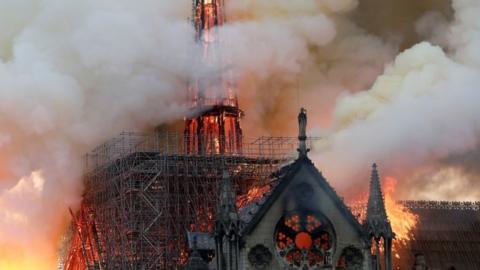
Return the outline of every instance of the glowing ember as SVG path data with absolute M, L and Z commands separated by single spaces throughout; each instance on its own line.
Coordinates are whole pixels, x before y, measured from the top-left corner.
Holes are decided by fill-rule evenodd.
M 255 202 L 261 199 L 265 193 L 266 193 L 270 190 L 270 186 L 266 184 L 266 186 L 257 187 L 253 187 L 249 190 L 247 194 L 238 197 L 237 200 L 236 204 L 238 208 L 241 208 L 245 206 L 250 203 Z

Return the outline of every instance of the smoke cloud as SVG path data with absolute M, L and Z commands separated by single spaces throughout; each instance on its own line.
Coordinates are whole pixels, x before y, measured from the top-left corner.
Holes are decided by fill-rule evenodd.
M 227 1 L 228 24 L 218 30 L 223 47 L 218 49 L 227 62 L 224 66 L 237 82 L 241 106 L 247 113 L 243 123 L 247 136 L 268 135 L 296 135 L 296 115 L 300 106 L 308 108 L 313 132 L 324 137 L 311 155 L 333 185 L 346 193 L 353 183 L 364 183 L 370 163 L 377 161 L 384 173 L 399 178 L 399 198 L 478 199 L 480 195 L 466 185 L 478 185 L 477 171 L 469 169 L 477 161 L 479 127 L 478 94 L 480 59 L 479 53 L 479 4 L 473 0 L 443 1 L 412 1 L 388 0 L 304 0 L 294 1 L 272 0 Z M 184 103 L 186 81 L 195 74 L 210 72 L 193 60 L 199 53 L 194 43 L 194 34 L 188 18 L 191 10 L 191 1 L 123 0 L 8 0 L 0 2 L 0 170 L 0 269 L 54 269 L 57 244 L 68 220 L 68 207 L 77 207 L 81 197 L 82 154 L 123 130 L 142 130 L 179 119 L 187 113 Z M 368 16 L 376 10 L 383 11 L 382 16 Z M 458 193 L 451 192 L 452 188 L 458 188 Z
M 478 57 L 475 49 L 478 24 L 473 15 L 477 3 L 469 1 L 394 1 L 363 0 L 359 1 L 301 1 L 292 3 L 283 1 L 238 1 L 229 5 L 229 18 L 234 21 L 222 29 L 229 50 L 225 52 L 237 70 L 242 108 L 248 113 L 243 124 L 248 134 L 295 135 L 295 121 L 287 121 L 294 118 L 300 106 L 306 106 L 313 121 L 313 133 L 325 138 L 316 147 L 313 158 L 339 190 L 347 194 L 354 194 L 349 189 L 353 183 L 365 183 L 370 164 L 375 161 L 381 164 L 384 173 L 402 180 L 399 184 L 397 198 L 473 200 L 480 198 L 474 189 L 468 189 L 468 184 L 477 182 L 478 177 L 447 166 L 443 160 L 455 153 L 459 155 L 477 145 L 478 125 L 475 103 L 477 96 L 475 89 L 478 67 L 473 61 Z M 434 179 L 442 179 L 441 186 Z
M 185 113 L 182 90 L 185 86 L 185 77 L 191 73 L 187 62 L 193 51 L 193 31 L 187 19 L 190 9 L 190 1 L 157 1 L 153 0 L 131 1 L 107 0 L 103 1 L 8 0 L 0 2 L 0 161 L 0 269 L 54 269 L 59 239 L 68 221 L 68 207 L 77 207 L 81 193 L 82 154 L 99 143 L 123 130 L 138 130 L 180 117 Z
M 305 104 L 310 110 L 310 114 L 320 118 L 315 121 L 322 127 L 330 126 L 331 119 L 330 115 L 334 105 L 333 101 L 339 93 L 347 89 L 357 91 L 368 88 L 382 71 L 385 64 L 393 59 L 397 51 L 398 41 L 382 39 L 369 34 L 354 23 L 348 15 L 357 7 L 358 2 L 349 0 L 329 1 L 301 0 L 292 2 L 286 1 L 232 1 L 227 12 L 231 23 L 223 28 L 222 32 L 227 48 L 225 54 L 232 62 L 237 75 L 241 104 L 247 114 L 244 123 L 245 129 L 250 136 L 263 134 L 286 135 L 295 130 L 296 122 L 285 119 L 295 119 L 300 107 Z
M 423 34 L 427 34 L 433 43 L 422 42 L 403 52 L 391 63 L 368 91 L 345 95 L 338 99 L 334 113 L 335 128 L 322 147 L 324 151 L 318 154 L 318 158 L 325 168 L 337 177 L 345 190 L 371 161 L 379 161 L 386 173 L 405 179 L 401 183 L 399 196 L 404 198 L 474 200 L 480 199 L 478 175 L 471 170 L 466 170 L 468 163 L 464 163 L 466 158 L 471 163 L 476 157 L 474 153 L 478 143 L 480 124 L 478 104 L 480 92 L 478 91 L 480 66 L 479 53 L 473 48 L 478 48 L 480 39 L 479 22 L 476 16 L 480 10 L 480 4 L 476 1 L 453 1 L 454 19 L 449 25 L 445 18 L 437 13 L 428 13 L 416 23 L 416 28 Z

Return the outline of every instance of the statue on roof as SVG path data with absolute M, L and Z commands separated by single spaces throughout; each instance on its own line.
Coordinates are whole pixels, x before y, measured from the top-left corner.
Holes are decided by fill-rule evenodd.
M 309 149 L 307 149 L 306 142 L 307 137 L 306 133 L 307 119 L 306 109 L 303 108 L 302 107 L 298 116 L 299 129 L 299 133 L 298 137 L 299 141 L 299 146 L 298 150 L 299 154 L 299 158 L 303 158 L 307 157 L 307 153 L 309 152 Z

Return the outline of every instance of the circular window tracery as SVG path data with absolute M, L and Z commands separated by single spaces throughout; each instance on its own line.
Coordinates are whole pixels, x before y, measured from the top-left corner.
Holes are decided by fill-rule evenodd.
M 305 269 L 310 267 L 321 266 L 329 263 L 328 257 L 332 250 L 334 241 L 333 236 L 333 231 L 328 221 L 320 215 L 312 213 L 306 214 L 292 213 L 281 218 L 276 227 L 275 234 L 276 249 L 278 254 L 288 266 L 294 269 Z

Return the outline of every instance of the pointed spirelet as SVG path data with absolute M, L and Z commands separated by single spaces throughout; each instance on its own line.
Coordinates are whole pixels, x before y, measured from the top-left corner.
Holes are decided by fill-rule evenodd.
M 381 187 L 379 173 L 378 175 L 377 165 L 374 163 L 372 167 L 368 202 L 367 211 L 367 216 L 365 222 L 365 226 L 368 234 L 372 237 L 378 238 L 382 237 L 389 238 L 393 238 L 394 235 L 387 215 L 385 206 L 384 199 Z
M 220 194 L 219 206 L 218 213 L 221 220 L 222 221 L 227 223 L 231 221 L 239 220 L 238 213 L 236 207 L 236 194 L 229 175 L 228 171 L 223 171 L 223 182 Z
M 306 133 L 307 121 L 307 117 L 306 110 L 302 107 L 298 116 L 299 129 L 299 133 L 298 137 L 299 141 L 299 146 L 297 150 L 299 153 L 299 158 L 306 158 L 309 151 L 306 144 L 307 137 Z

